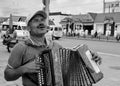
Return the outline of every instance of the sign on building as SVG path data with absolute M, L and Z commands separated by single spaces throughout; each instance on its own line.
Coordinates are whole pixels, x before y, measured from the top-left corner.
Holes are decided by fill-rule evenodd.
M 102 12 L 107 13 L 120 12 L 120 1 L 117 1 L 105 2 L 105 0 L 103 2 L 103 7 L 104 5 L 103 10 L 104 11 Z

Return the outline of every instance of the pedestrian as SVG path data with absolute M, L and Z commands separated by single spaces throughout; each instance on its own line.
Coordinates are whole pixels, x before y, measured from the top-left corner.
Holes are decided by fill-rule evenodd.
M 38 75 L 37 77 L 38 71 L 42 68 L 47 68 L 47 70 L 49 71 L 45 72 L 47 76 L 47 85 L 45 86 L 52 86 L 51 81 L 52 83 L 51 79 L 49 67 L 48 65 L 46 66 L 41 63 L 36 62 L 36 55 L 40 54 L 43 51 L 49 47 L 53 52 L 53 54 L 60 51 L 58 51 L 61 46 L 58 44 L 52 41 L 48 44 L 46 43 L 45 34 L 47 31 L 47 26 L 45 21 L 46 21 L 47 16 L 45 12 L 43 11 L 37 11 L 34 15 L 29 18 L 27 23 L 27 27 L 30 34 L 30 37 L 24 42 L 20 42 L 16 44 L 11 52 L 11 54 L 8 60 L 8 62 L 7 66 L 4 71 L 4 76 L 7 81 L 12 81 L 16 80 L 20 77 L 22 77 L 22 82 L 23 86 L 39 86 L 38 83 Z M 58 82 L 57 82 L 59 85 L 56 84 L 56 86 L 63 86 Z M 56 62 L 59 58 L 55 57 L 57 58 L 53 58 Z M 50 64 L 47 58 L 46 63 Z M 98 57 L 95 61 L 99 59 L 100 62 L 100 60 Z M 60 77 L 58 79 L 60 82 Z M 58 76 L 57 74 L 56 76 Z
M 6 47 L 9 53 L 10 51 L 10 42 L 12 39 L 12 37 L 6 32 L 7 33 L 3 35 L 3 43 L 2 41 L 3 45 L 4 45 L 8 46 Z

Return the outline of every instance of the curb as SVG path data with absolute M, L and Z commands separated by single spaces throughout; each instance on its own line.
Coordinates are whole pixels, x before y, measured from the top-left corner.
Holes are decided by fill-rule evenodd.
M 84 38 L 78 37 L 80 38 L 76 37 L 67 37 L 63 36 L 63 38 L 71 39 L 84 40 L 96 41 L 105 42 L 111 42 L 116 43 L 120 43 L 120 41 L 119 41 L 112 39 L 106 40 L 108 39 L 103 39 L 91 38 Z

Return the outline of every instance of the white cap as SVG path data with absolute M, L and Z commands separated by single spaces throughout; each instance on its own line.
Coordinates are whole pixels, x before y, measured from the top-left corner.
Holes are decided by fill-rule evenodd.
M 28 24 L 32 18 L 33 18 L 37 15 L 39 15 L 45 18 L 46 20 L 47 16 L 47 13 L 46 15 L 45 11 L 41 10 L 40 10 L 35 13 L 31 13 L 33 14 L 28 15 L 27 20 L 27 26 Z

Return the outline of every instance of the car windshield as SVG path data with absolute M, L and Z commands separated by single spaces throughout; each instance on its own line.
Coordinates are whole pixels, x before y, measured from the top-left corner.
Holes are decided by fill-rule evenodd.
M 54 30 L 57 31 L 58 29 L 56 26 Z
M 2 28 L 3 31 L 7 31 L 7 30 L 9 27 L 9 25 L 3 25 Z

